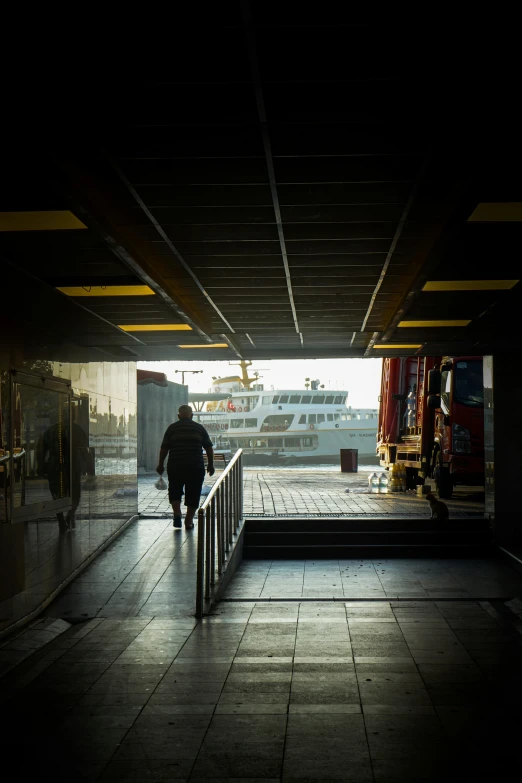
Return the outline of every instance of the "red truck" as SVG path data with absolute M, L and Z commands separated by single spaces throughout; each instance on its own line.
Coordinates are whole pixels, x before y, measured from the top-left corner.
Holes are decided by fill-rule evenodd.
M 482 357 L 473 356 L 451 357 L 416 357 L 383 359 L 377 449 L 380 464 L 387 468 L 395 462 L 402 463 L 406 468 L 408 488 L 412 488 L 430 478 L 434 479 L 440 498 L 450 498 L 456 484 L 483 485 L 485 476 L 484 443 L 483 365 Z

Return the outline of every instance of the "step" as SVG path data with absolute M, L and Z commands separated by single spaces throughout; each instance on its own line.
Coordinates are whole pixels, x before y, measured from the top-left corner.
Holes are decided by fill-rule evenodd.
M 344 560 L 355 559 L 430 558 L 485 558 L 493 556 L 496 550 L 491 544 L 482 542 L 463 544 L 440 543 L 436 544 L 409 544 L 405 543 L 391 544 L 376 543 L 346 544 L 333 545 L 329 544 L 317 544 L 312 546 L 298 545 L 273 546 L 269 545 L 254 546 L 250 545 L 245 541 L 243 552 L 243 559 L 284 560 L 317 560 L 321 559 Z
M 257 518 L 246 518 L 245 523 L 245 531 L 250 532 L 302 532 L 309 531 L 313 532 L 348 531 L 359 532 L 382 531 L 394 531 L 398 530 L 409 531 L 448 530 L 474 531 L 479 530 L 485 531 L 489 530 L 489 520 L 482 517 L 478 517 L 450 519 L 447 523 L 438 523 L 427 518 L 390 519 L 386 518 L 328 518 L 324 517 L 308 518 L 280 518 L 273 519 Z
M 403 544 L 452 544 L 465 545 L 471 542 L 487 544 L 490 540 L 489 531 L 475 530 L 405 530 L 369 531 L 365 530 L 353 531 L 307 531 L 297 530 L 293 532 L 283 531 L 251 531 L 247 529 L 244 534 L 244 546 L 300 546 L 333 545 L 388 544 L 392 545 Z

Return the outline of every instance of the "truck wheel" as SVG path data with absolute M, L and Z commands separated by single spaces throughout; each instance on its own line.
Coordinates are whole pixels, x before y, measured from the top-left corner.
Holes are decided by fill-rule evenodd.
M 444 499 L 450 499 L 453 492 L 453 482 L 448 468 L 443 467 L 441 456 L 439 452 L 435 473 L 435 479 L 439 498 Z

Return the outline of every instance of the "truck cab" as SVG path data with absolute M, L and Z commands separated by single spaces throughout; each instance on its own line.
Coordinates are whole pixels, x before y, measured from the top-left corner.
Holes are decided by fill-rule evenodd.
M 430 372 L 428 406 L 434 409 L 433 449 L 431 459 L 431 472 L 436 482 L 440 497 L 450 497 L 455 484 L 483 485 L 484 481 L 484 421 L 483 366 L 482 357 L 470 356 L 461 357 L 443 357 L 440 368 Z

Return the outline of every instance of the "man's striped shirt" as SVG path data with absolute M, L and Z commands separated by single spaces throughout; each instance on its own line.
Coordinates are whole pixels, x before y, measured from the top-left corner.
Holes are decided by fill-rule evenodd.
M 208 434 L 204 427 L 191 419 L 185 418 L 177 421 L 169 426 L 165 433 L 161 447 L 169 451 L 169 463 L 183 463 L 184 465 L 203 466 L 203 453 L 202 449 L 211 447 L 212 443 Z

